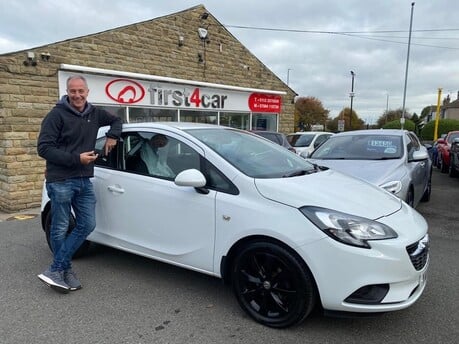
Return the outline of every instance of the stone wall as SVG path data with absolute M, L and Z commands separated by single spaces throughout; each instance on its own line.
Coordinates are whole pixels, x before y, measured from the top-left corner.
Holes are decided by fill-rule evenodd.
M 294 131 L 293 112 L 293 100 L 295 93 L 276 76 L 210 14 L 206 20 L 201 19 L 201 15 L 208 11 L 201 5 L 184 11 L 151 20 L 18 52 L 0 55 L 0 210 L 11 212 L 39 206 L 41 201 L 41 194 L 45 164 L 36 152 L 36 143 L 42 119 L 58 100 L 58 85 L 57 74 L 60 64 L 68 64 L 170 77 L 253 88 L 286 91 L 278 130 L 286 133 Z M 197 31 L 198 27 L 208 28 L 208 41 L 201 41 Z M 26 64 L 28 52 L 34 52 L 36 59 L 36 65 Z M 183 36 L 183 45 L 179 46 L 179 36 Z M 199 53 L 205 62 L 199 62 Z M 49 53 L 49 60 L 44 54 Z

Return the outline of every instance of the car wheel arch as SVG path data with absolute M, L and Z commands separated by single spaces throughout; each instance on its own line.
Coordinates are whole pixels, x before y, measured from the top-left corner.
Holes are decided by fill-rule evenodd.
M 240 239 L 232 245 L 227 254 L 223 256 L 220 262 L 220 273 L 223 280 L 226 284 L 231 284 L 231 271 L 232 265 L 236 257 L 238 252 L 240 252 L 243 247 L 259 242 L 264 242 L 274 244 L 279 246 L 287 250 L 299 260 L 303 263 L 308 270 L 310 270 L 309 266 L 299 254 L 287 244 L 280 240 L 269 236 L 261 235 L 254 235 L 246 237 Z
M 414 207 L 414 199 L 415 201 L 414 189 L 413 185 L 410 184 L 408 188 L 406 199 L 406 203 L 412 207 Z

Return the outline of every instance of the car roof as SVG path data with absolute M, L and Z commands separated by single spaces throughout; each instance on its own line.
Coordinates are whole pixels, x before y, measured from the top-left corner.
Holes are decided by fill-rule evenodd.
M 123 128 L 133 128 L 141 126 L 147 128 L 168 128 L 172 127 L 180 130 L 193 129 L 202 129 L 204 128 L 211 129 L 209 128 L 234 129 L 229 127 L 212 124 L 205 123 L 183 122 L 138 122 L 134 123 L 127 123 L 123 124 Z
M 334 134 L 330 132 L 320 131 L 305 131 L 303 132 L 297 132 L 289 134 L 290 135 L 297 135 L 314 134 Z
M 265 133 L 276 134 L 283 135 L 283 133 L 275 131 L 261 130 L 250 130 L 250 132 L 255 133 Z
M 409 132 L 408 130 L 398 129 L 367 129 L 363 130 L 357 130 L 341 132 L 334 135 L 337 136 L 346 136 L 353 135 L 351 136 L 360 135 L 390 135 L 401 136 L 404 134 Z
M 172 128 L 176 130 L 184 131 L 188 129 L 215 129 L 236 130 L 240 130 L 234 128 L 212 124 L 203 123 L 185 122 L 136 122 L 134 123 L 123 123 L 123 130 L 128 129 L 163 129 L 167 130 Z M 104 134 L 109 130 L 110 126 L 106 126 L 99 128 L 98 137 Z

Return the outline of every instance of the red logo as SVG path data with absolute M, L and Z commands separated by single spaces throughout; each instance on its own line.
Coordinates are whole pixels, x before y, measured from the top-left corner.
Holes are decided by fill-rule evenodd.
M 261 112 L 280 113 L 282 100 L 281 96 L 277 95 L 265 94 L 257 93 L 253 93 L 249 96 L 248 103 L 249 107 L 251 111 L 256 112 Z
M 141 84 L 132 80 L 126 79 L 114 79 L 106 85 L 105 90 L 106 95 L 113 100 L 118 103 L 122 103 L 123 104 L 127 103 L 131 104 L 136 103 L 140 101 L 144 98 L 145 94 L 145 90 Z

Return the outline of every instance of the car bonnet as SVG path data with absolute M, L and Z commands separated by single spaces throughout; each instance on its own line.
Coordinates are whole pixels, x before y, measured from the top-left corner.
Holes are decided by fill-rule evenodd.
M 330 168 L 367 181 L 375 185 L 381 185 L 386 182 L 399 179 L 402 175 L 406 173 L 403 166 L 403 159 L 373 160 L 349 160 L 307 159 L 312 163 Z
M 255 179 L 255 184 L 260 194 L 265 198 L 291 206 L 298 208 L 305 206 L 314 206 L 327 208 L 372 219 L 376 219 L 393 213 L 397 211 L 401 208 L 401 200 L 391 194 L 376 186 L 333 170 L 329 170 L 302 176 L 286 178 L 266 179 Z

